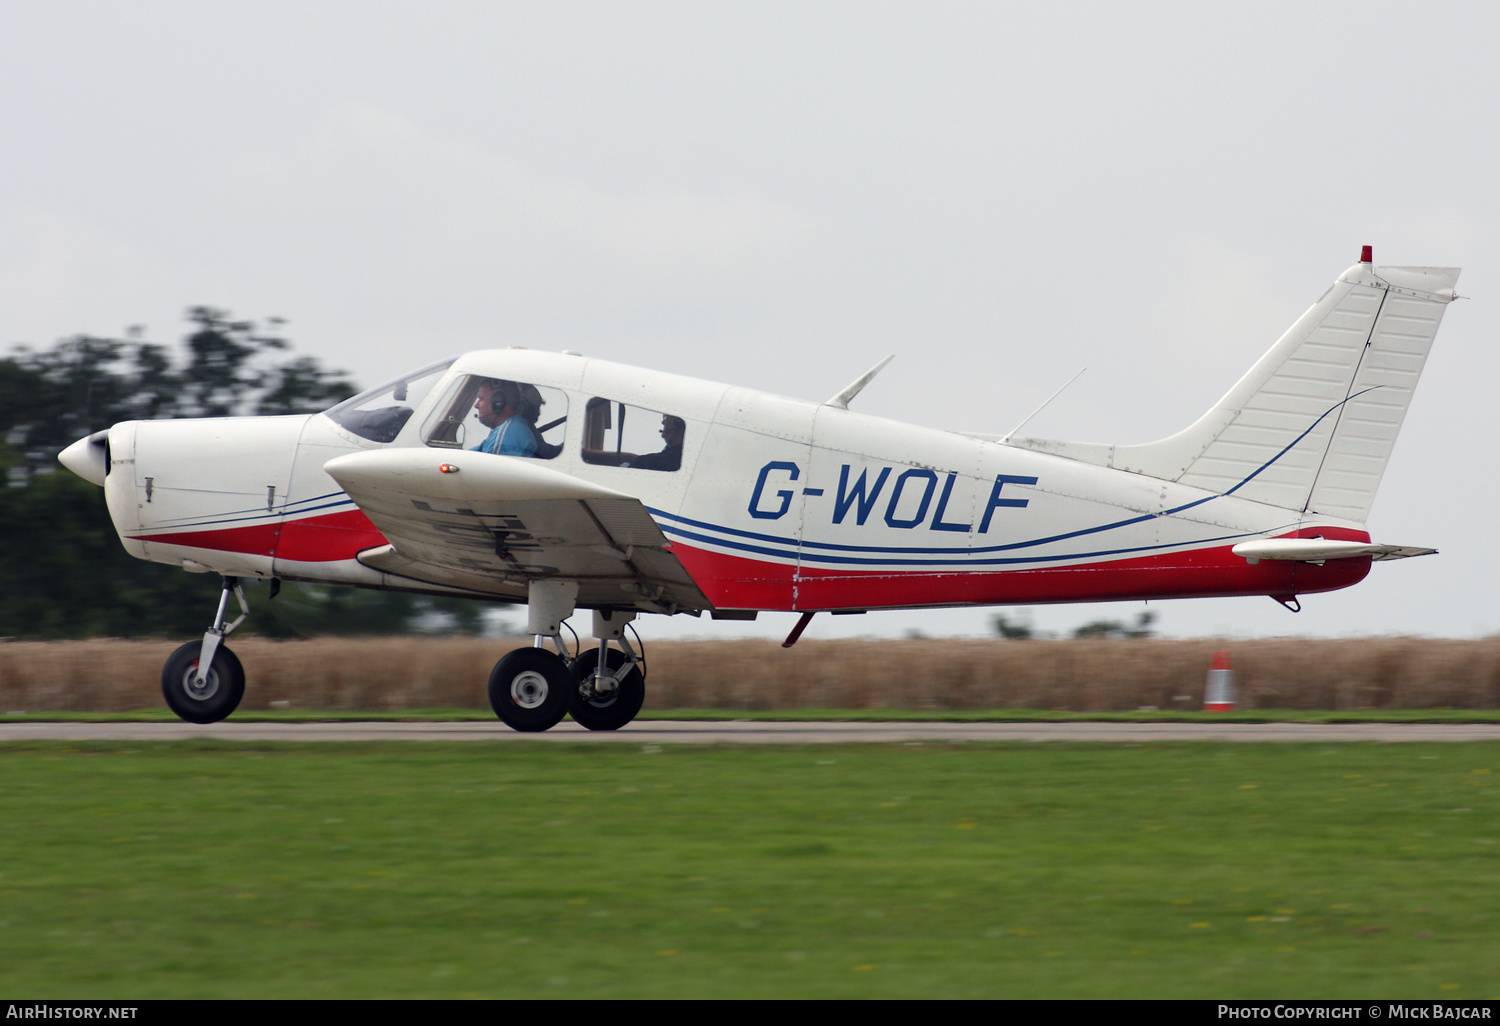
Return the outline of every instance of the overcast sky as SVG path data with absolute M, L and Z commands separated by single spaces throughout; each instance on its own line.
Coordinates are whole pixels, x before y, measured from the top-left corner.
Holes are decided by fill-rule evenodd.
M 1267 598 L 1152 604 L 1167 635 L 1491 634 L 1500 630 L 1500 548 L 1491 543 L 1495 502 L 1497 209 L 1500 9 L 1490 4 L 657 3 L 0 2 L 0 343 L 48 344 L 74 332 L 113 334 L 140 323 L 159 342 L 177 339 L 187 305 L 216 304 L 244 317 L 284 316 L 296 347 L 370 385 L 446 354 L 513 344 L 562 349 L 821 401 L 890 352 L 897 359 L 855 402 L 860 410 L 965 431 L 1006 432 L 1084 365 L 1089 371 L 1026 428 L 1029 435 L 1135 443 L 1171 434 L 1203 413 L 1370 243 L 1379 263 L 1465 267 L 1449 310 L 1369 521 L 1376 541 L 1438 547 L 1441 555 L 1380 565 L 1354 590 L 1308 598 L 1295 617 Z M 985 632 L 989 610 L 816 620 L 808 635 Z M 1059 632 L 1096 617 L 1134 618 L 1140 604 L 1035 608 L 1036 626 Z M 714 627 L 651 623 L 648 637 Z M 793 616 L 762 616 L 767 632 L 785 631 Z

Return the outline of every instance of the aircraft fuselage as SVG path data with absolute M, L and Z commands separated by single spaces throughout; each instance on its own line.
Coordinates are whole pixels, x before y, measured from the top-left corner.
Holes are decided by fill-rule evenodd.
M 335 458 L 361 452 L 416 449 L 429 453 L 435 466 L 479 437 L 430 445 L 438 411 L 462 381 L 480 377 L 536 385 L 566 417 L 549 435 L 561 445 L 546 469 L 636 497 L 643 503 L 709 605 L 718 610 L 831 610 L 1240 595 L 1289 596 L 1346 587 L 1367 575 L 1368 557 L 1314 563 L 1246 560 L 1229 551 L 1239 541 L 1286 536 L 1369 541 L 1361 523 L 1290 510 L 968 435 L 892 421 L 843 409 L 565 354 L 501 349 L 467 354 L 443 371 L 388 442 L 361 435 L 326 415 L 123 423 L 109 430 L 108 506 L 125 546 L 137 557 L 240 577 L 280 578 L 524 600 L 528 544 L 536 541 L 533 525 L 496 507 L 484 526 L 517 539 L 505 550 L 517 567 L 453 581 L 423 580 L 367 566 L 358 557 L 388 541 L 323 467 Z M 630 410 L 680 419 L 684 426 L 680 466 L 671 472 L 602 463 L 587 451 L 586 413 L 603 401 Z M 663 607 L 610 589 L 591 593 L 585 580 L 578 604 Z M 474 527 L 454 512 L 453 536 Z

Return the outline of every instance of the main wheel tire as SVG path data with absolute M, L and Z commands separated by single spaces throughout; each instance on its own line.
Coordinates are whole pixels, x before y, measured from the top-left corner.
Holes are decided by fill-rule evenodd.
M 571 697 L 576 690 L 574 679 L 561 657 L 544 649 L 528 648 L 514 650 L 500 659 L 490 677 L 488 692 L 491 705 L 499 719 L 517 731 L 530 732 L 546 731 L 559 722 L 568 711 Z
M 581 690 L 575 690 L 569 710 L 574 720 L 589 730 L 617 730 L 632 721 L 640 711 L 644 700 L 644 677 L 638 666 L 632 666 L 612 694 L 586 700 Z M 598 648 L 583 651 L 573 665 L 573 675 L 580 688 L 594 674 L 598 661 Z M 608 667 L 613 674 L 626 662 L 622 652 L 612 648 L 608 652 Z
M 217 648 L 202 687 L 197 686 L 196 676 L 203 645 L 201 640 L 187 643 L 178 648 L 165 663 L 162 674 L 162 692 L 167 705 L 177 716 L 188 722 L 204 724 L 221 721 L 234 712 L 243 696 L 246 679 L 241 663 L 230 649 L 222 645 Z

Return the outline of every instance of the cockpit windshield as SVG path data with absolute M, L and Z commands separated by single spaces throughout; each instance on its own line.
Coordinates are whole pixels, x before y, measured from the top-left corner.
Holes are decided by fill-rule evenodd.
M 382 443 L 391 442 L 453 361 L 449 359 L 422 368 L 395 380 L 347 399 L 326 411 L 327 415 L 342 427 L 363 438 Z

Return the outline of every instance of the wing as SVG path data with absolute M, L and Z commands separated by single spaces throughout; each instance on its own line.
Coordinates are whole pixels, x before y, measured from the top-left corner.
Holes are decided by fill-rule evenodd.
M 671 551 L 670 545 L 642 503 L 634 497 L 549 468 L 533 460 L 466 451 L 409 449 L 355 453 L 330 460 L 324 467 L 384 535 L 389 544 L 359 552 L 358 560 L 374 569 L 420 581 L 524 600 L 530 580 L 553 578 L 579 581 L 579 606 L 632 608 L 663 612 L 706 609 L 712 606 Z

